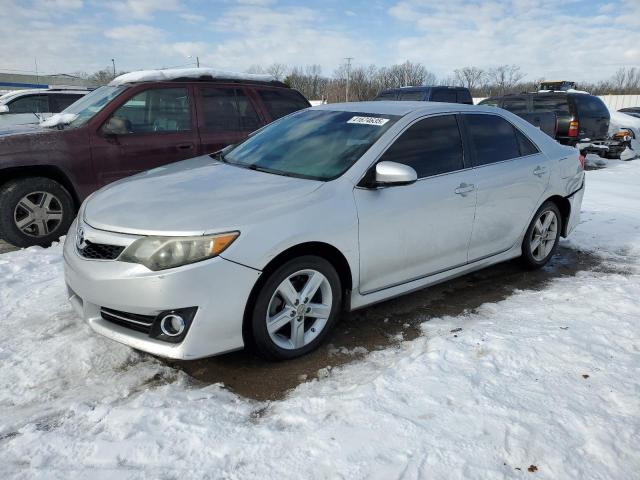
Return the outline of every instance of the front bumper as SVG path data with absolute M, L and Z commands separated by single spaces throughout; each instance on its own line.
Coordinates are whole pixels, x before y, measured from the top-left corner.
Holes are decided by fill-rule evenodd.
M 163 271 L 154 272 L 141 265 L 116 261 L 89 260 L 80 256 L 75 247 L 75 221 L 71 228 L 64 247 L 65 280 L 68 288 L 70 302 L 78 314 L 98 333 L 139 350 L 163 357 L 178 359 L 196 359 L 243 348 L 242 327 L 245 308 L 251 291 L 261 272 L 218 257 L 197 263 Z M 148 334 L 115 324 L 103 319 L 100 313 L 100 307 L 141 315 L 157 315 L 163 311 L 197 306 L 197 312 L 183 341 L 175 344 L 151 338 Z

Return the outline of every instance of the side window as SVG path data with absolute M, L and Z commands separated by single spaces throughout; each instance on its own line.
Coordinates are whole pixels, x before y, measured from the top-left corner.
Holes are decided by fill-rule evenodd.
M 432 95 L 430 101 L 439 102 L 456 103 L 456 99 L 457 99 L 455 90 L 435 90 Z
M 187 131 L 191 130 L 191 115 L 187 88 L 162 88 L 160 89 L 149 89 L 134 96 L 112 114 L 112 119 L 116 119 L 121 126 L 122 134 L 163 133 Z
M 21 97 L 13 101 L 8 104 L 9 113 L 34 113 L 49 112 L 48 99 L 46 95 L 30 95 L 28 96 Z
M 386 92 L 382 92 L 374 99 L 378 101 L 395 100 L 396 98 L 396 93 L 393 91 L 388 91 Z
M 469 104 L 473 104 L 473 100 L 469 91 L 463 90 L 458 90 L 456 95 L 457 97 L 457 103 Z
M 64 110 L 69 106 L 82 97 L 84 95 L 78 94 L 54 94 L 49 96 L 49 102 L 51 110 L 50 109 L 51 113 L 58 113 Z
M 310 105 L 302 95 L 293 90 L 288 90 L 283 89 L 279 90 L 258 90 L 257 92 L 264 103 L 272 119 L 275 120 L 296 111 L 309 107 Z
M 421 101 L 424 99 L 425 93 L 424 91 L 408 91 L 406 92 L 400 92 L 400 96 L 399 100 L 404 101 Z
M 533 111 L 549 111 L 554 112 L 559 115 L 568 115 L 570 114 L 568 101 L 566 95 L 554 95 L 550 96 L 533 96 Z
M 204 129 L 210 132 L 226 132 L 255 131 L 260 125 L 260 120 L 257 113 L 242 89 L 234 88 L 224 88 L 206 87 L 201 89 L 201 94 L 203 111 Z
M 464 168 L 462 143 L 457 121 L 455 115 L 444 115 L 424 119 L 417 122 L 407 129 L 388 149 L 381 157 L 381 161 L 392 161 L 408 165 L 415 169 L 419 178 L 455 171 Z
M 520 131 L 517 129 L 515 129 L 521 156 L 533 155 L 534 154 L 539 153 L 539 149 Z
M 494 115 L 465 114 L 466 124 L 472 146 L 474 148 L 476 156 L 475 162 L 477 166 L 485 165 L 519 157 L 520 155 L 520 149 L 516 134 L 515 128 L 507 121 L 500 116 Z
M 523 113 L 527 112 L 527 101 L 525 97 L 515 97 L 513 98 L 506 98 L 503 100 L 503 104 L 502 108 L 507 110 L 513 113 Z
M 595 116 L 608 116 L 608 111 L 605 104 L 597 97 L 585 94 L 577 94 L 573 96 L 575 101 L 580 115 Z

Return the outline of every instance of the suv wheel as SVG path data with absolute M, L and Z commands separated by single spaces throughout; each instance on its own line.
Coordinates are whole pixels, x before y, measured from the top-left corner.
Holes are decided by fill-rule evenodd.
M 251 315 L 253 339 L 258 352 L 265 358 L 273 360 L 281 360 L 293 358 L 306 354 L 318 347 L 330 330 L 340 311 L 342 302 L 342 294 L 340 278 L 332 265 L 322 258 L 313 256 L 303 256 L 287 262 L 270 275 L 262 286 L 257 296 Z
M 68 191 L 56 181 L 42 177 L 11 180 L 0 187 L 0 237 L 18 247 L 27 247 L 36 245 L 48 246 L 61 236 L 66 234 L 75 215 L 74 201 Z
M 536 213 L 525 235 L 522 246 L 522 258 L 528 268 L 540 268 L 544 266 L 554 254 L 560 238 L 562 223 L 562 217 L 558 208 L 555 203 L 549 201 L 544 203 Z

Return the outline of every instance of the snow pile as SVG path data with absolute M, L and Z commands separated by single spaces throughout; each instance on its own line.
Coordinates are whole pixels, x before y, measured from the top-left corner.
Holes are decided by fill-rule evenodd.
M 112 80 L 109 85 L 116 86 L 129 83 L 148 81 L 166 81 L 181 78 L 199 79 L 203 77 L 210 77 L 216 79 L 228 79 L 270 82 L 276 80 L 273 76 L 265 74 L 257 74 L 237 73 L 207 68 L 186 68 L 184 69 L 146 70 L 127 73 L 119 76 Z
M 41 121 L 39 125 L 42 127 L 56 127 L 60 125 L 67 125 L 73 122 L 78 116 L 77 114 L 73 113 L 57 113 L 45 120 Z
M 607 165 L 607 160 L 595 154 L 587 154 L 585 158 L 585 165 L 586 167 L 595 168 L 601 168 Z
M 606 169 L 589 172 L 582 222 L 566 245 L 596 252 L 611 263 L 611 270 L 581 272 L 573 277 L 556 278 L 540 291 L 520 291 L 497 303 L 489 303 L 461 316 L 433 319 L 423 324 L 423 336 L 395 347 L 369 353 L 346 366 L 323 369 L 323 378 L 302 384 L 284 400 L 268 403 L 249 401 L 224 390 L 220 385 L 198 386 L 157 361 L 93 334 L 72 312 L 66 302 L 60 246 L 45 250 L 37 248 L 0 255 L 0 318 L 7 334 L 0 337 L 0 452 L 3 477 L 56 478 L 344 478 L 367 479 L 412 478 L 514 478 L 535 470 L 535 478 L 628 478 L 640 470 L 637 440 L 640 429 L 639 362 L 640 326 L 640 162 L 611 162 Z

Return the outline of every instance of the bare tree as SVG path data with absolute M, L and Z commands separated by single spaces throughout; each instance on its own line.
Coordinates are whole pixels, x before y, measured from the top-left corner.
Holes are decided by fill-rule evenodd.
M 511 92 L 525 75 L 525 74 L 520 71 L 520 67 L 516 65 L 502 65 L 490 69 L 487 73 L 490 82 L 497 88 L 497 92 L 494 94 L 502 95 Z
M 485 72 L 483 69 L 473 66 L 469 66 L 454 70 L 454 75 L 456 83 L 461 86 L 468 88 L 469 90 L 473 90 L 480 86 L 482 81 L 485 76 Z

